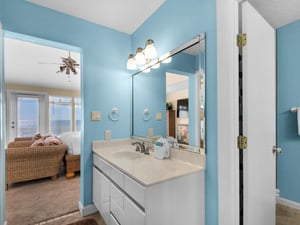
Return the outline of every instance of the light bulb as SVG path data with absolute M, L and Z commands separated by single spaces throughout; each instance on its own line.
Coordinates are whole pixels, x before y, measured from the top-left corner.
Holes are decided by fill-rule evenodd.
M 139 47 L 138 49 L 137 47 L 135 59 L 135 63 L 138 65 L 142 65 L 146 63 L 146 59 L 144 53 L 143 54 L 143 49 Z
M 135 62 L 134 55 L 132 54 L 130 54 L 127 61 L 127 69 L 130 70 L 134 70 L 138 67 L 137 66 Z
M 147 68 L 149 65 L 145 65 L 140 68 L 140 71 L 142 71 L 143 73 L 149 73 L 151 69 L 150 69 L 150 67 L 149 68 Z M 147 69 L 146 69 L 147 68 Z
M 163 63 L 170 63 L 172 61 L 172 57 L 171 57 L 169 52 L 160 57 L 160 61 Z
M 148 59 L 152 59 L 157 57 L 157 53 L 156 49 L 154 45 L 154 41 L 152 39 L 148 39 L 146 43 L 146 45 L 144 51 L 145 57 Z

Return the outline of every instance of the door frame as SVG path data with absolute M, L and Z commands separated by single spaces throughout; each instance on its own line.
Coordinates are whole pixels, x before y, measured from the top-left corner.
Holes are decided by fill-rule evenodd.
M 217 47 L 218 51 L 217 58 L 218 82 L 217 80 L 218 100 L 218 185 L 218 194 L 219 198 L 218 203 L 218 216 L 219 224 L 226 225 L 239 225 L 239 152 L 237 146 L 237 137 L 239 133 L 239 126 L 238 122 L 239 117 L 238 88 L 238 64 L 239 50 L 236 44 L 236 36 L 239 31 L 239 6 L 240 0 L 217 0 Z
M 238 114 L 239 105 L 238 100 L 238 84 L 239 50 L 236 45 L 236 36 L 239 32 L 240 8 L 240 3 L 247 1 L 245 0 L 217 0 L 217 45 L 218 52 L 217 56 L 218 78 L 218 151 L 218 193 L 219 197 L 218 208 L 218 214 L 219 224 L 226 225 L 239 225 L 239 152 L 237 146 L 237 136 L 239 135 L 238 124 L 239 119 Z
M 5 50 L 4 45 L 5 38 L 11 38 L 34 43 L 46 46 L 63 49 L 71 51 L 80 53 L 80 87 L 81 109 L 82 109 L 81 116 L 81 149 L 83 149 L 84 143 L 83 133 L 84 131 L 84 96 L 83 73 L 83 52 L 82 48 L 75 46 L 42 38 L 9 31 L 5 30 L 2 30 L 2 24 L 0 19 L 0 34 L 2 39 L 0 42 L 0 70 L 1 68 L 0 77 L 0 83 L 1 87 L 0 92 L 0 101 L 1 105 L 0 112 L 1 119 L 0 124 L 1 128 L 0 133 L 0 142 L 1 146 L 0 163 L 1 172 L 0 173 L 0 189 L 1 193 L 0 200 L 0 225 L 6 225 L 6 193 L 5 186 L 6 188 L 5 179 L 5 168 L 6 128 L 6 118 L 5 114 L 6 110 L 5 76 L 4 67 L 5 67 L 4 60 L 4 54 Z M 80 189 L 79 204 L 83 194 L 82 189 L 83 184 L 84 176 L 80 176 Z M 81 153 L 81 161 L 84 161 L 84 155 L 82 150 Z M 81 171 L 84 171 L 83 165 L 81 162 Z

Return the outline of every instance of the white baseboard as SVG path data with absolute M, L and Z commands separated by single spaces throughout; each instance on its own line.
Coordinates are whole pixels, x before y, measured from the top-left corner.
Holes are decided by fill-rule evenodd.
M 92 204 L 87 206 L 83 206 L 81 202 L 79 200 L 79 209 L 82 217 L 83 216 L 87 216 L 91 214 L 96 213 L 98 211 L 96 207 Z
M 278 197 L 276 198 L 276 202 L 289 207 L 300 210 L 300 203 L 289 200 L 284 198 Z

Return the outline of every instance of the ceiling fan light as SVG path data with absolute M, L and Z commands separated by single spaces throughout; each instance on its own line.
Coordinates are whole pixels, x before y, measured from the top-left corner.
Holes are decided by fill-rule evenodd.
M 157 53 L 156 49 L 154 45 L 154 41 L 152 39 L 148 39 L 146 43 L 146 45 L 144 51 L 145 57 L 148 59 L 153 59 L 157 57 Z
M 146 60 L 145 56 L 143 52 L 143 49 L 139 47 L 138 49 L 137 47 L 135 58 L 135 62 L 137 65 L 141 65 L 146 64 Z
M 135 59 L 133 54 L 130 54 L 127 61 L 127 69 L 130 70 L 134 70 L 138 67 L 137 66 L 135 62 Z

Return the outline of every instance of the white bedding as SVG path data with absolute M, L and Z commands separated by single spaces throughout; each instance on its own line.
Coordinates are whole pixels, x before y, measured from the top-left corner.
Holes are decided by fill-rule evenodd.
M 60 140 L 68 146 L 67 153 L 75 155 L 80 154 L 80 148 L 81 144 L 80 139 L 81 137 L 80 132 L 66 132 L 64 133 L 63 133 L 59 136 Z

